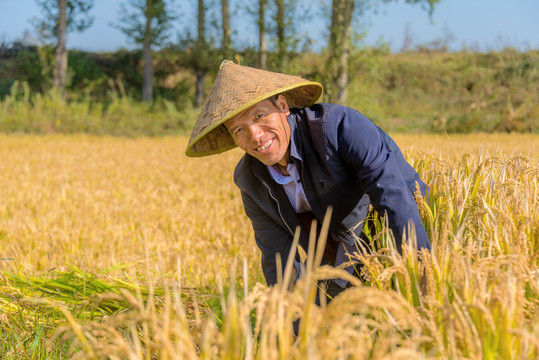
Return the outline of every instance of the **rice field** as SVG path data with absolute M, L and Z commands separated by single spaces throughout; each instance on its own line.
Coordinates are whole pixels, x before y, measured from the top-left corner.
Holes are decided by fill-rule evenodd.
M 375 254 L 356 254 L 366 265 L 367 283 L 350 289 L 322 308 L 313 305 L 317 278 L 342 275 L 337 270 L 317 266 L 316 261 L 307 263 L 308 276 L 289 293 L 284 283 L 272 289 L 265 287 L 253 234 L 232 179 L 233 166 L 243 154 L 238 150 L 205 158 L 186 158 L 186 137 L 128 138 L 67 135 L 34 136 L 0 135 L 0 357 L 10 359 L 110 358 L 115 359 L 306 359 L 407 359 L 411 358 L 522 359 L 539 358 L 539 192 L 539 136 L 531 134 L 456 135 L 394 134 L 394 138 L 431 189 L 419 206 L 434 248 L 418 262 L 409 249 L 401 257 L 391 245 L 391 239 L 384 231 L 374 239 L 386 245 Z M 294 335 L 291 322 L 300 318 L 299 336 Z

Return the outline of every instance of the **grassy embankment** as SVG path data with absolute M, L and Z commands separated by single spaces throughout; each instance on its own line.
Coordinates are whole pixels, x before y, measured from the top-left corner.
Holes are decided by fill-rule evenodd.
M 419 52 L 391 54 L 360 54 L 352 71 L 351 85 L 349 91 L 349 105 L 358 109 L 372 118 L 384 128 L 400 132 L 406 131 L 435 132 L 493 132 L 500 131 L 533 132 L 537 133 L 539 128 L 539 51 L 533 51 L 522 53 L 507 50 L 502 52 L 482 53 L 469 53 Z
M 432 190 L 421 210 L 434 247 L 420 264 L 407 254 L 402 258 L 390 247 L 370 256 L 358 254 L 367 263 L 369 284 L 355 288 L 323 309 L 312 306 L 312 278 L 329 270 L 317 269 L 291 293 L 261 286 L 262 277 L 252 233 L 231 178 L 232 168 L 242 153 L 235 151 L 201 160 L 184 158 L 185 137 L 131 139 L 83 136 L 0 136 L 0 141 L 2 246 L 0 298 L 2 308 L 0 352 L 3 358 L 61 359 L 73 354 L 77 357 L 144 358 L 151 354 L 160 358 L 336 358 L 392 358 L 413 357 L 519 359 L 537 357 L 539 349 L 538 280 L 539 242 L 538 137 L 530 134 L 494 135 L 395 135 L 396 139 Z M 290 323 L 293 318 L 302 318 L 301 338 L 293 339 Z M 428 279 L 422 292 L 417 281 L 424 270 Z
M 509 49 L 501 52 L 482 53 L 462 52 L 454 53 L 419 51 L 391 55 L 383 48 L 354 50 L 351 60 L 348 105 L 359 110 L 385 129 L 395 132 L 508 132 L 539 132 L 539 51 L 517 52 Z M 24 86 L 25 76 L 9 70 L 18 64 L 14 59 L 0 63 L 0 78 L 20 81 L 0 103 L 0 132 L 41 133 L 81 133 L 123 135 L 155 135 L 184 133 L 191 127 L 197 112 L 191 107 L 195 82 L 192 72 L 181 66 L 181 54 L 167 53 L 157 54 L 155 67 L 156 75 L 155 83 L 157 98 L 153 105 L 143 105 L 137 102 L 141 79 L 137 79 L 133 63 L 128 66 L 120 60 L 126 55 L 122 52 L 108 55 L 105 67 L 97 55 L 84 60 L 93 67 L 96 79 L 88 83 L 84 76 L 91 76 L 83 65 L 79 68 L 75 61 L 71 71 L 75 73 L 67 93 L 69 101 L 65 103 L 51 92 L 34 93 L 35 86 Z M 300 75 L 327 85 L 329 81 L 325 70 L 323 54 L 302 54 L 292 58 L 286 69 L 270 69 Z M 207 88 L 211 85 L 218 65 L 207 77 Z M 241 64 L 250 65 L 249 58 L 244 58 Z M 107 78 L 105 70 L 118 78 Z M 319 101 L 328 101 L 325 95 Z

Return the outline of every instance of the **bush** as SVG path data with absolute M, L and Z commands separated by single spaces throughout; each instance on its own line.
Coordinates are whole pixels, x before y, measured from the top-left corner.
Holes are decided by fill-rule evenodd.
M 42 94 L 31 95 L 28 84 L 15 82 L 10 94 L 0 104 L 0 132 L 9 132 L 44 134 L 57 133 L 77 133 L 106 134 L 124 136 L 152 136 L 183 133 L 194 123 L 195 111 L 190 108 L 178 109 L 173 102 L 163 100 L 149 105 L 112 93 L 106 103 L 98 103 L 87 100 L 71 101 L 63 101 L 54 89 Z

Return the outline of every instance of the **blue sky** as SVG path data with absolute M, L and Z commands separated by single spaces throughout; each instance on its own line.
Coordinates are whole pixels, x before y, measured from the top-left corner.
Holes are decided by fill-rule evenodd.
M 431 20 L 422 6 L 405 4 L 403 0 L 397 0 L 390 4 L 379 6 L 377 13 L 370 11 L 361 19 L 364 26 L 356 28 L 368 30 L 363 43 L 373 46 L 381 41 L 386 41 L 394 52 L 402 49 L 406 32 L 412 37 L 412 46 L 423 45 L 441 39 L 449 39 L 447 43 L 451 49 L 458 50 L 464 47 L 485 51 L 501 49 L 506 46 L 512 46 L 522 50 L 539 49 L 539 0 L 442 0 L 437 4 Z M 91 12 L 95 19 L 94 24 L 83 33 L 68 34 L 68 47 L 91 51 L 112 51 L 122 48 L 133 48 L 133 44 L 118 30 L 109 25 L 118 20 L 119 4 L 127 1 L 113 0 L 95 0 L 95 5 Z M 22 37 L 26 30 L 34 32 L 29 19 L 39 15 L 39 10 L 34 0 L 0 0 L 0 41 L 10 42 Z M 243 13 L 232 18 L 232 25 L 235 29 L 234 39 L 238 42 L 256 45 L 256 30 L 253 20 Z M 316 46 L 322 46 L 325 42 L 327 22 L 319 16 L 314 16 L 301 23 L 300 31 L 316 39 Z M 195 20 L 194 6 L 195 0 L 175 0 L 181 15 L 174 28 L 173 33 L 183 32 L 188 25 L 181 23 L 182 19 Z M 233 7 L 236 0 L 229 0 Z M 319 4 L 321 0 L 310 0 Z M 256 4 L 256 0 L 251 1 Z

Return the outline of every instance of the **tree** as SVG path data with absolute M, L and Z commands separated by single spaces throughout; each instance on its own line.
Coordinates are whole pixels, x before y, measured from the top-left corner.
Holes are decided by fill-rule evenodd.
M 373 0 L 332 0 L 332 9 L 328 53 L 327 70 L 331 78 L 329 83 L 326 83 L 326 91 L 329 101 L 344 104 L 347 96 L 346 90 L 348 83 L 349 60 L 351 48 L 352 26 L 353 14 L 361 15 L 366 8 L 371 5 Z M 429 15 L 431 15 L 435 4 L 440 0 L 405 0 L 406 2 L 412 4 L 420 3 L 429 10 Z M 383 0 L 384 3 L 388 3 L 393 0 Z
M 275 20 L 276 31 L 277 39 L 277 47 L 278 63 L 284 67 L 287 61 L 287 48 L 288 48 L 285 35 L 286 24 L 285 21 L 285 0 L 275 0 L 276 9 Z
M 228 0 L 221 0 L 222 16 L 222 45 L 223 55 L 225 59 L 231 59 L 232 57 L 231 31 L 230 25 L 229 6 Z
M 260 68 L 265 69 L 267 68 L 267 53 L 266 30 L 266 25 L 265 20 L 266 8 L 267 0 L 259 0 L 258 26 L 259 30 L 259 38 L 258 65 Z
M 120 21 L 123 24 L 117 26 L 124 34 L 130 38 L 137 44 L 143 44 L 143 74 L 142 101 L 150 102 L 153 97 L 153 79 L 152 56 L 152 46 L 162 46 L 169 36 L 169 25 L 176 17 L 173 13 L 166 8 L 165 0 L 129 0 L 129 4 L 136 10 L 131 12 L 127 11 L 125 4 L 121 4 Z
M 65 80 L 67 72 L 67 55 L 68 55 L 66 47 L 66 31 L 67 23 L 66 16 L 67 0 L 58 0 L 58 9 L 59 17 L 58 15 L 57 38 L 56 57 L 54 75 L 54 86 L 62 92 L 62 98 L 65 98 Z
M 354 9 L 354 0 L 333 0 L 329 42 L 328 47 L 329 53 L 327 69 L 331 77 L 331 84 L 334 86 L 327 86 L 327 94 L 330 101 L 344 104 L 346 100 L 346 91 L 348 80 L 348 66 L 351 46 L 352 20 L 352 16 Z
M 204 0 L 198 0 L 197 15 L 197 40 L 195 48 L 195 54 L 201 55 L 206 49 L 205 28 L 205 13 Z M 204 93 L 205 77 L 208 69 L 204 66 L 200 66 L 202 65 L 200 59 L 203 59 L 203 57 L 196 56 L 199 57 L 199 61 L 195 63 L 196 85 L 195 102 L 195 106 L 199 107 L 203 104 L 205 95 Z
M 307 9 L 298 12 L 299 0 L 274 0 L 275 12 L 273 17 L 274 23 L 274 32 L 276 36 L 276 63 L 279 68 L 286 68 L 288 64 L 289 54 L 291 51 L 295 51 L 299 40 L 299 38 L 296 33 L 294 25 L 298 18 L 299 13 L 302 13 L 304 17 Z
M 296 29 L 292 26 L 299 20 L 299 14 L 303 17 L 307 17 L 306 13 L 309 9 L 304 9 L 298 10 L 300 2 L 306 3 L 312 7 L 310 0 L 305 1 L 299 0 L 258 0 L 258 9 L 248 10 L 250 14 L 256 17 L 256 23 L 258 30 L 258 53 L 257 66 L 264 69 L 268 67 L 268 43 L 267 38 L 270 34 L 270 42 L 274 47 L 275 56 L 272 60 L 272 64 L 280 69 L 286 68 L 288 61 L 290 52 L 294 52 L 301 36 L 296 33 Z
M 73 31 L 81 32 L 93 24 L 93 17 L 88 16 L 89 11 L 93 6 L 94 0 L 37 0 L 38 5 L 45 15 L 40 19 L 34 19 L 34 22 L 41 37 L 46 40 L 56 38 L 56 43 L 54 77 L 54 85 L 61 94 L 65 99 L 65 90 L 68 62 L 66 42 L 66 33 Z
M 223 49 L 216 49 L 215 42 L 218 36 L 223 36 L 220 33 L 221 29 L 217 25 L 218 21 L 208 21 L 207 14 L 206 1 L 202 0 L 196 0 L 196 13 L 194 17 L 196 20 L 196 35 L 190 31 L 186 30 L 179 34 L 179 47 L 182 52 L 185 66 L 193 70 L 195 77 L 195 90 L 194 107 L 201 107 L 205 98 L 205 90 L 206 76 L 210 70 L 215 69 L 223 60 Z M 217 30 L 220 34 L 217 36 L 207 36 L 207 27 L 211 30 Z

